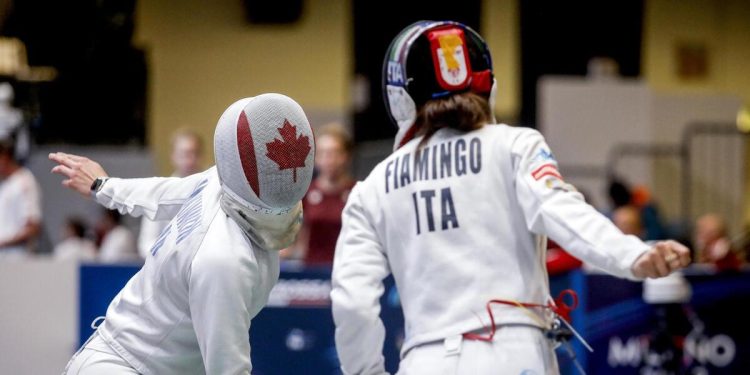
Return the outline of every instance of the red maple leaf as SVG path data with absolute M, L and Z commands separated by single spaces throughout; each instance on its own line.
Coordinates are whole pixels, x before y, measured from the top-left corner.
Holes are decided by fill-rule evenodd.
M 282 127 L 277 129 L 282 139 L 275 138 L 272 142 L 266 144 L 267 148 L 267 152 L 266 156 L 278 164 L 280 170 L 293 168 L 293 182 L 296 182 L 296 168 L 300 168 L 305 166 L 305 161 L 311 149 L 309 137 L 303 135 L 297 136 L 297 128 L 285 119 Z

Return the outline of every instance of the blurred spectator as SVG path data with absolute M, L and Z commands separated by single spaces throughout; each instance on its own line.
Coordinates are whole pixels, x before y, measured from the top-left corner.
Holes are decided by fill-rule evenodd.
M 40 190 L 38 183 L 29 170 L 21 166 L 15 158 L 15 151 L 14 144 L 8 140 L 0 140 L 0 259 L 21 258 L 34 251 L 36 239 L 40 232 L 41 213 Z
M 2 82 L 0 85 L 0 139 L 12 139 L 16 132 L 22 124 L 22 115 L 20 110 L 12 106 L 13 97 L 14 97 L 13 89 L 10 83 L 6 82 Z
M 315 163 L 317 175 L 312 182 L 308 191 L 303 200 L 304 212 L 303 226 L 293 247 L 285 251 L 284 257 L 300 258 L 308 265 L 328 265 L 332 263 L 335 246 L 341 227 L 341 214 L 349 194 L 355 183 L 349 172 L 353 145 L 350 138 L 339 125 L 331 124 L 322 128 L 316 135 L 316 148 Z
M 622 182 L 618 180 L 612 180 L 609 186 L 608 190 L 613 210 L 631 203 L 632 197 L 629 187 Z
M 587 78 L 595 80 L 606 81 L 610 81 L 618 79 L 620 76 L 620 70 L 619 65 L 614 58 L 603 56 L 590 58 L 587 64 Z
M 83 221 L 78 218 L 70 217 L 66 219 L 64 228 L 63 239 L 54 249 L 54 255 L 55 259 L 62 260 L 75 259 L 81 261 L 93 261 L 96 257 L 96 248 L 95 243 L 85 237 L 86 227 Z
M 655 203 L 651 200 L 651 194 L 647 187 L 640 185 L 632 189 L 632 204 L 640 210 L 641 218 L 641 222 L 644 230 L 643 237 L 646 240 L 662 240 L 670 237 L 665 230 L 659 213 Z
M 750 225 L 745 225 L 742 236 L 739 239 L 739 257 L 742 263 L 745 263 L 749 261 L 750 251 Z
M 5 81 L 0 84 L 0 139 L 5 139 L 12 140 L 14 144 L 14 158 L 20 163 L 27 159 L 30 153 L 30 146 L 31 141 L 28 126 L 24 125 L 22 110 L 13 106 L 14 92 L 12 85 Z
M 612 205 L 613 212 L 619 208 L 625 206 L 631 206 L 636 208 L 640 217 L 640 223 L 643 232 L 637 235 L 644 240 L 661 240 L 667 238 L 665 230 L 656 205 L 652 200 L 648 189 L 644 186 L 639 186 L 631 190 L 624 182 L 614 179 L 609 186 L 609 194 Z M 614 217 L 610 217 L 614 221 Z
M 121 224 L 121 216 L 118 211 L 105 209 L 103 217 L 97 224 L 96 231 L 100 240 L 100 244 L 98 260 L 105 263 L 130 262 L 140 260 L 136 247 L 135 239 L 130 230 Z
M 172 177 L 185 177 L 201 171 L 200 161 L 202 153 L 203 145 L 202 140 L 198 134 L 188 129 L 181 129 L 176 131 L 172 138 L 171 143 L 172 150 L 170 158 L 174 171 Z M 145 259 L 148 255 L 152 246 L 155 242 L 162 230 L 169 224 L 169 220 L 153 221 L 144 216 L 141 221 L 140 230 L 138 240 L 138 251 L 141 257 Z
M 695 260 L 699 263 L 703 263 L 714 264 L 719 270 L 734 269 L 738 269 L 741 264 L 741 259 L 732 247 L 732 244 L 728 237 L 727 228 L 726 224 L 723 218 L 717 214 L 710 213 L 699 217 L 696 222 L 694 236 L 694 242 L 696 254 Z
M 638 236 L 636 237 L 642 238 L 644 233 L 640 210 L 636 207 L 632 205 L 625 205 L 615 209 L 612 214 L 612 221 L 623 233 Z

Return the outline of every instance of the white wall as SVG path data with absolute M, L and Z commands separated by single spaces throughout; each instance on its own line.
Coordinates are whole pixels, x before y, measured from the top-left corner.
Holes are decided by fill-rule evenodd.
M 737 234 L 742 226 L 743 192 L 746 157 L 744 139 L 737 137 L 728 138 L 724 136 L 708 139 L 704 137 L 698 138 L 693 145 L 693 157 L 692 180 L 693 192 L 691 202 L 694 217 L 709 212 L 720 212 L 727 220 L 731 233 Z M 726 95 L 659 93 L 653 95 L 651 120 L 653 124 L 652 137 L 656 142 L 680 142 L 679 136 L 686 125 L 693 122 L 709 122 L 734 124 L 737 111 L 743 103 L 738 96 Z M 676 163 L 664 160 L 654 166 L 655 174 L 651 184 L 655 196 L 664 196 L 676 191 L 675 185 L 679 183 L 679 171 Z M 683 202 L 676 200 L 664 199 L 661 203 L 664 212 L 673 217 L 679 213 Z
M 644 81 L 620 79 L 601 81 L 591 80 L 581 77 L 544 77 L 539 83 L 539 126 L 560 163 L 563 175 L 570 182 L 588 192 L 599 207 L 607 206 L 605 173 L 590 178 L 566 174 L 566 166 L 585 166 L 600 169 L 603 173 L 611 149 L 621 143 L 663 144 L 680 145 L 684 127 L 693 122 L 719 122 L 732 124 L 743 101 L 737 96 L 718 94 L 671 94 L 653 91 Z M 721 212 L 736 232 L 740 226 L 744 175 L 745 151 L 740 137 L 725 141 L 724 146 L 695 145 L 696 159 L 700 161 L 726 153 L 722 163 L 695 164 L 693 183 L 696 198 L 692 201 L 695 214 L 711 211 Z M 681 212 L 680 171 L 676 158 L 640 159 L 629 159 L 618 165 L 616 173 L 632 185 L 645 185 L 650 189 L 666 217 L 676 219 Z M 732 172 L 719 174 L 715 173 L 719 167 Z
M 593 81 L 577 77 L 558 77 L 548 76 L 540 79 L 538 100 L 539 116 L 539 128 L 543 133 L 561 166 L 561 171 L 568 181 L 586 192 L 597 206 L 603 207 L 608 204 L 605 192 L 607 186 L 603 175 L 596 177 L 579 177 L 572 174 L 566 175 L 566 166 L 583 166 L 603 170 L 610 151 L 615 144 L 621 142 L 648 142 L 651 138 L 650 112 L 651 94 L 645 82 L 639 80 Z M 624 172 L 624 177 L 633 183 L 644 183 L 650 180 L 650 165 L 637 165 Z
M 60 374 L 77 347 L 78 341 L 78 264 L 71 262 L 56 262 L 49 260 L 37 259 L 17 262 L 0 262 L 0 322 L 0 374 Z

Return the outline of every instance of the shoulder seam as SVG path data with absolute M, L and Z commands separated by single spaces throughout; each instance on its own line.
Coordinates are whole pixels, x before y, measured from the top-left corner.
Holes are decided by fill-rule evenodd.
M 202 234 L 195 251 L 191 255 L 190 263 L 186 277 L 187 286 L 189 284 L 192 273 L 193 263 L 198 252 L 202 247 L 205 241 L 208 231 L 216 218 L 219 214 L 223 212 L 219 206 L 214 210 L 216 210 L 212 216 L 211 219 L 207 225 L 206 230 Z

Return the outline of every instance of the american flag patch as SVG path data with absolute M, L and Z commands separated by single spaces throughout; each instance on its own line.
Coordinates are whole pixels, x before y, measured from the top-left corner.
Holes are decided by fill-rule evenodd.
M 552 163 L 548 163 L 542 165 L 534 170 L 531 174 L 535 180 L 539 180 L 546 176 L 552 176 L 562 180 L 562 177 L 558 171 L 556 166 Z

